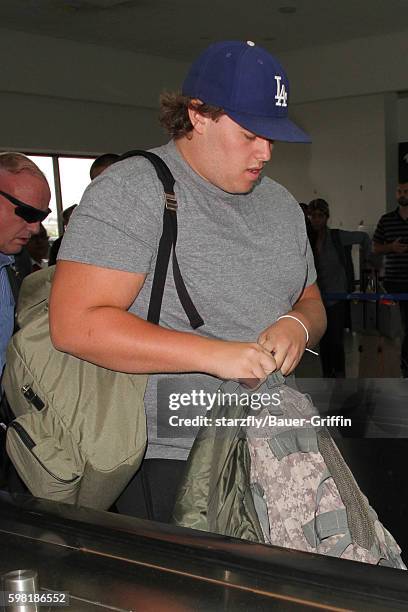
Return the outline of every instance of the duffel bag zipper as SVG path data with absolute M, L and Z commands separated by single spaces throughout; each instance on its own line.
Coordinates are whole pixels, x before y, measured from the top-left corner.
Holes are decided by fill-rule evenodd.
M 36 445 L 30 436 L 20 423 L 15 422 L 17 421 L 12 421 L 8 427 L 14 429 L 17 433 L 23 443 L 33 456 L 42 468 L 51 476 L 56 480 L 62 483 L 72 483 L 79 479 L 79 475 L 73 478 L 68 480 L 61 479 L 50 471 L 36 456 L 32 451 L 32 450 Z

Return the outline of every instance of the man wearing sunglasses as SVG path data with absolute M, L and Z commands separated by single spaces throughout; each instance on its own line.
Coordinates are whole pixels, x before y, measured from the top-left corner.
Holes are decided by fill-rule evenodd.
M 13 331 L 14 324 L 15 286 L 12 268 L 15 254 L 19 253 L 33 235 L 39 232 L 41 223 L 49 213 L 50 190 L 46 178 L 38 167 L 28 158 L 24 155 L 19 153 L 0 153 L 0 376 L 4 366 L 6 348 Z

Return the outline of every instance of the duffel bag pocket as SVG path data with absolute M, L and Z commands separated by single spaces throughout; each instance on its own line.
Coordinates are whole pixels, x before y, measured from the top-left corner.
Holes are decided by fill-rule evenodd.
M 8 454 L 18 473 L 32 494 L 37 497 L 73 504 L 77 501 L 84 465 L 78 447 L 72 439 L 70 432 L 66 431 L 57 420 L 43 413 L 28 413 L 13 420 L 8 426 L 6 442 Z

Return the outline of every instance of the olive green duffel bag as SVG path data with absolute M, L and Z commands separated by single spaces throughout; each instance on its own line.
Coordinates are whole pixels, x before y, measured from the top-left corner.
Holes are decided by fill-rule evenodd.
M 14 335 L 8 347 L 5 372 L 2 383 L 10 406 L 16 418 L 9 425 L 7 432 L 7 451 L 17 471 L 34 496 L 102 509 L 107 509 L 121 492 L 140 465 L 146 445 L 146 425 L 143 400 L 147 377 L 143 375 L 132 375 L 111 371 L 56 350 L 51 343 L 48 320 L 48 298 L 54 266 L 30 275 L 24 280 L 20 294 L 18 314 L 19 331 Z
M 53 347 L 49 334 L 48 301 L 54 266 L 27 276 L 21 288 L 17 312 L 17 321 L 20 329 L 12 338 L 8 348 L 2 384 L 15 419 L 8 425 L 6 438 L 7 452 L 19 475 L 34 496 L 106 510 L 113 503 L 140 466 L 146 447 L 146 422 L 143 400 L 148 376 L 111 371 L 57 350 Z M 160 241 L 150 301 L 148 320 L 158 324 L 170 253 L 173 253 L 173 274 L 177 276 L 176 283 L 179 297 L 192 326 L 196 327 L 203 322 L 194 307 L 182 280 L 175 253 L 177 231 L 176 202 L 174 194 L 174 178 L 164 162 L 155 154 L 142 151 L 134 151 L 122 156 L 141 155 L 147 157 L 153 164 L 165 191 L 165 202 L 162 237 Z

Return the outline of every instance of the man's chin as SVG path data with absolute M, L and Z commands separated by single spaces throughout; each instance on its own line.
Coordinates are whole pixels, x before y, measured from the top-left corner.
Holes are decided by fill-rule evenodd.
M 254 181 L 256 182 L 247 182 L 245 185 L 244 183 L 240 186 L 235 186 L 235 188 L 230 190 L 224 189 L 224 191 L 233 195 L 246 195 L 252 192 L 254 188 L 258 181 Z
M 25 245 L 20 243 L 18 244 L 13 243 L 6 246 L 6 250 L 2 252 L 8 255 L 18 255 L 23 249 Z

